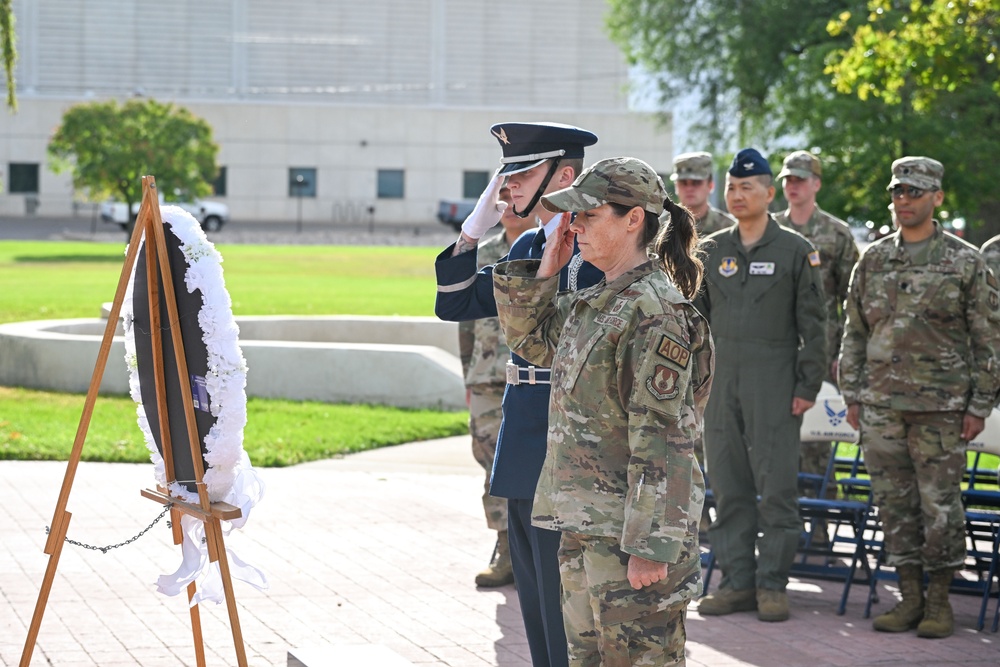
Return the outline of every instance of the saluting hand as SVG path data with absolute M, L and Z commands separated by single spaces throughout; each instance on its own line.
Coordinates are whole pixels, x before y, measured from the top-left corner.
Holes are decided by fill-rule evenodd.
M 638 590 L 644 587 L 666 578 L 668 567 L 667 563 L 663 563 L 649 560 L 635 555 L 630 555 L 627 570 L 627 579 L 634 589 Z
M 557 274 L 569 261 L 573 255 L 575 234 L 570 230 L 569 215 L 563 214 L 558 227 L 547 237 L 540 266 L 536 274 L 536 278 L 547 278 Z

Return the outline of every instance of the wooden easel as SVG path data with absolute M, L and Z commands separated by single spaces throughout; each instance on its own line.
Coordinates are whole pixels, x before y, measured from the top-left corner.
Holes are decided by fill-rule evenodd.
M 191 516 L 203 523 L 210 561 L 219 564 L 239 666 L 245 667 L 247 662 L 220 521 L 239 518 L 242 510 L 226 503 L 210 502 L 204 480 L 204 469 L 185 354 L 180 331 L 176 299 L 154 177 L 145 175 L 142 179 L 142 201 L 95 366 L 59 497 L 44 550 L 49 558 L 19 666 L 29 667 L 71 516 L 66 507 L 115 333 L 126 289 L 138 254 L 143 231 L 146 239 L 146 263 L 155 384 L 158 418 L 167 484 L 177 481 L 174 473 L 162 350 L 162 326 L 160 322 L 160 288 L 162 284 L 169 320 L 168 324 L 179 377 L 189 445 L 194 466 L 199 504 L 188 503 L 169 495 L 167 488 L 145 489 L 140 492 L 142 496 L 170 507 L 174 544 L 182 543 L 181 514 Z M 189 606 L 197 665 L 202 667 L 206 665 L 199 607 Z M 196 584 L 192 581 L 187 588 L 189 604 L 196 592 Z

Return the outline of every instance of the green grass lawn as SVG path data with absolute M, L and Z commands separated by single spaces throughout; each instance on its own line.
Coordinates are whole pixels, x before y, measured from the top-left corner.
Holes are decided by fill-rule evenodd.
M 226 283 L 236 315 L 330 315 L 334 314 L 432 316 L 435 295 L 434 258 L 440 249 L 425 247 L 301 246 L 219 245 Z M 0 323 L 23 320 L 98 317 L 101 304 L 113 300 L 124 259 L 125 244 L 103 243 L 28 241 L 0 241 Z
M 300 314 L 309 315 L 433 315 L 435 288 L 433 260 L 440 249 L 421 247 L 296 246 L 220 245 L 226 282 L 236 315 Z M 310 402 L 250 399 L 244 446 L 256 466 L 283 466 L 386 445 L 467 433 L 467 414 Z M 124 259 L 125 244 L 70 242 L 0 241 L 0 323 L 23 320 L 98 317 L 101 304 L 113 300 Z M 66 459 L 72 447 L 85 396 L 0 387 L 0 459 Z M 101 397 L 97 403 L 83 452 L 84 460 L 117 461 L 149 461 L 136 421 L 135 404 L 127 397 Z
M 467 433 L 467 414 L 358 405 L 336 405 L 314 402 L 252 399 L 248 400 L 248 422 L 244 435 L 244 446 L 255 466 L 284 466 L 398 443 Z M 43 460 L 65 460 L 71 452 L 86 396 L 0 387 L 0 459 Z M 147 462 L 149 455 L 136 422 L 136 405 L 129 397 L 98 397 L 82 454 L 82 460 L 121 462 Z

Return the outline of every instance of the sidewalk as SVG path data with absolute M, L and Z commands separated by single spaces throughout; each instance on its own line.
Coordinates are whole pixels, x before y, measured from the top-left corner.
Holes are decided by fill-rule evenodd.
M 471 580 L 489 559 L 494 540 L 481 515 L 482 473 L 472 458 L 467 437 L 398 446 L 284 469 L 261 469 L 268 492 L 244 529 L 227 538 L 227 545 L 268 573 L 272 587 L 265 594 L 235 582 L 243 633 L 250 665 L 285 665 L 290 649 L 314 649 L 337 665 L 390 665 L 396 656 L 405 664 L 440 667 L 522 666 L 530 664 L 514 587 L 477 591 Z M 175 570 L 181 559 L 163 522 L 135 543 L 105 554 L 68 545 L 64 549 L 31 665 L 123 667 L 195 665 L 185 599 L 164 597 L 153 590 L 157 575 Z M 921 640 L 912 633 L 888 635 L 873 632 L 863 617 L 864 588 L 854 587 L 845 616 L 835 615 L 840 583 L 802 579 L 791 586 L 792 619 L 784 623 L 759 623 L 752 613 L 702 619 L 692 610 L 688 617 L 688 665 L 692 667 L 964 666 L 993 667 L 1000 662 L 1000 634 L 973 630 L 980 600 L 975 596 L 952 595 L 958 633 L 946 640 Z M 47 559 L 42 550 L 67 464 L 2 461 L 0 475 L 0 665 L 18 664 Z M 138 495 L 153 483 L 150 465 L 80 464 L 69 503 L 69 538 L 95 544 L 117 543 L 135 534 L 159 513 L 160 506 Z M 236 664 L 226 606 L 207 605 L 201 611 L 208 666 Z M 892 593 L 883 587 L 880 611 L 894 604 Z

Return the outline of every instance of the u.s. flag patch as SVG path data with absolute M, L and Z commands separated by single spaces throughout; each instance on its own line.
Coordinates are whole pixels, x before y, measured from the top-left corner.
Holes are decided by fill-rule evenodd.
M 808 256 L 809 262 L 812 267 L 816 267 L 820 266 L 820 257 L 818 251 L 814 251 L 810 252 Z

